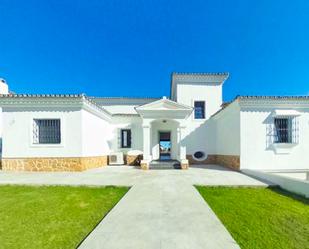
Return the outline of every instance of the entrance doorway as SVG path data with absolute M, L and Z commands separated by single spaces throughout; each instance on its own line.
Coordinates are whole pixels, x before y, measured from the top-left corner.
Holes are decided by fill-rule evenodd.
M 160 130 L 159 135 L 159 151 L 160 155 L 159 160 L 171 160 L 171 133 L 170 131 L 166 131 L 162 132 Z

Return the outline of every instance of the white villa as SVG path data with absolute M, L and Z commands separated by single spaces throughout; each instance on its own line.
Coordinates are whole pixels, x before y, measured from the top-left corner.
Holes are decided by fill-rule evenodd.
M 20 171 L 78 171 L 112 164 L 135 165 L 145 170 L 156 166 L 156 162 L 168 161 L 185 170 L 192 164 L 219 164 L 236 170 L 249 169 L 292 170 L 309 168 L 309 97 L 238 96 L 229 103 L 222 103 L 222 88 L 228 77 L 228 73 L 173 73 L 171 79 L 171 92 L 169 97 L 156 98 L 90 97 L 83 95 L 34 95 L 9 93 L 8 86 L 3 79 L 0 83 L 0 94 L 2 147 L 1 170 Z

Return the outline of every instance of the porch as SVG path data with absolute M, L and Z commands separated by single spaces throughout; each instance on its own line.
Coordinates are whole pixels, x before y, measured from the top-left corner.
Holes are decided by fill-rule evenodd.
M 193 109 L 192 107 L 186 106 L 164 98 L 157 101 L 136 108 L 136 111 L 139 113 L 143 120 L 142 126 L 143 128 L 143 159 L 141 162 L 141 168 L 145 170 L 149 169 L 151 162 L 169 160 L 174 160 L 179 162 L 181 169 L 187 169 L 189 165 L 188 161 L 186 158 L 186 145 L 184 144 L 185 130 L 187 126 L 187 120 Z

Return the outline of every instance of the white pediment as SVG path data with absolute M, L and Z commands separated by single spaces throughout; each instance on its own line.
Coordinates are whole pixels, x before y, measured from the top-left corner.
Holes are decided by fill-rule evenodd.
M 186 110 L 191 111 L 192 109 L 192 107 L 181 104 L 178 103 L 168 99 L 164 99 L 164 98 L 159 100 L 140 106 L 135 109 L 137 110 L 144 111 L 149 110 L 149 111 L 153 110 L 154 111 L 158 111 L 163 110 L 161 111 L 168 110 Z
M 181 104 L 165 98 L 159 100 L 140 106 L 136 108 L 137 113 L 141 115 L 144 118 L 161 118 L 180 119 L 184 119 L 188 117 L 194 109 L 192 107 Z

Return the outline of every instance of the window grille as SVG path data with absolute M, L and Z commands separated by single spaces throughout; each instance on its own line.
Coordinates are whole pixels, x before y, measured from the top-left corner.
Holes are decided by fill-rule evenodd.
M 194 104 L 194 118 L 197 119 L 205 119 L 205 102 L 203 101 L 195 101 Z
M 274 117 L 272 122 L 269 126 L 267 130 L 268 142 L 268 144 L 281 144 L 279 143 L 297 144 L 299 141 L 299 131 L 298 118 L 294 116 L 288 117 L 290 116 L 285 116 L 287 117 Z
M 33 126 L 33 143 L 36 144 L 60 144 L 61 142 L 61 134 L 60 123 L 60 119 L 34 119 Z

